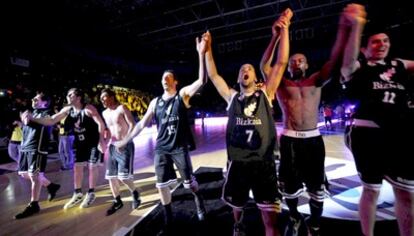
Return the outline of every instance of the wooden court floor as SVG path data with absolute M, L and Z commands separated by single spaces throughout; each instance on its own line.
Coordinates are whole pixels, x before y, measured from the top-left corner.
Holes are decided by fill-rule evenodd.
M 90 208 L 82 209 L 75 207 L 65 211 L 62 206 L 70 199 L 73 189 L 73 171 L 59 171 L 60 165 L 58 160 L 54 158 L 49 159 L 46 175 L 51 181 L 61 184 L 61 188 L 58 192 L 55 200 L 48 203 L 46 190 L 42 189 L 40 203 L 41 211 L 36 215 L 20 220 L 13 219 L 14 215 L 23 210 L 30 200 L 30 185 L 29 181 L 22 179 L 14 172 L 0 175 L 0 235 L 88 235 L 123 235 L 127 233 L 147 214 L 152 210 L 159 201 L 158 195 L 155 186 L 155 175 L 153 165 L 153 153 L 156 130 L 154 126 L 147 129 L 135 139 L 134 181 L 140 191 L 142 199 L 142 205 L 136 210 L 131 210 L 131 198 L 127 189 L 123 187 L 122 198 L 125 206 L 113 215 L 105 216 L 106 211 L 110 206 L 112 198 L 108 183 L 104 178 L 104 167 L 101 166 L 98 187 L 96 188 L 97 200 Z M 197 149 L 191 153 L 193 165 L 195 170 L 200 167 L 213 167 L 224 168 L 226 163 L 225 140 L 225 120 L 205 120 L 204 127 L 197 120 L 194 127 Z M 345 148 L 343 141 L 343 134 L 339 128 L 339 132 L 333 131 L 324 131 L 325 127 L 321 127 L 321 131 L 323 131 L 327 156 L 341 160 L 351 160 L 350 152 Z M 87 191 L 87 173 L 85 169 L 85 180 L 83 184 L 83 192 Z M 13 164 L 0 165 L 0 168 L 12 168 Z

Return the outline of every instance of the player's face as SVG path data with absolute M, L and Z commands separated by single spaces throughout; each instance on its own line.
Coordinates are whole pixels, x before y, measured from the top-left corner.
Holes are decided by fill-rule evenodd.
M 390 47 L 391 46 L 389 37 L 384 33 L 378 33 L 380 34 L 375 34 L 369 37 L 368 42 L 365 53 L 366 53 L 367 58 L 373 60 L 381 60 L 387 57 Z
M 173 74 L 169 72 L 165 72 L 162 77 L 162 79 L 161 83 L 164 89 L 164 90 L 168 90 L 174 88 L 175 90 L 177 83 L 177 81 L 175 79 Z
M 250 86 L 254 86 L 255 84 L 256 78 L 257 80 L 256 75 L 254 67 L 250 64 L 246 64 L 242 65 L 239 71 L 238 79 L 238 83 L 243 87 L 246 88 Z
M 41 95 L 36 95 L 36 96 L 32 98 L 32 107 L 33 109 L 37 109 L 46 108 L 47 102 L 42 100 L 41 97 Z
M 100 97 L 100 99 L 104 108 L 107 108 L 113 104 L 113 98 L 108 95 L 107 93 L 103 93 Z
M 305 74 L 306 69 L 307 71 L 308 66 L 306 57 L 302 54 L 295 54 L 290 57 L 288 66 L 288 70 L 291 75 L 292 78 L 300 78 L 304 76 Z
M 78 101 L 79 99 L 79 97 L 77 97 L 74 91 L 69 91 L 66 97 L 67 98 L 67 102 L 69 105 L 73 105 L 77 99 Z

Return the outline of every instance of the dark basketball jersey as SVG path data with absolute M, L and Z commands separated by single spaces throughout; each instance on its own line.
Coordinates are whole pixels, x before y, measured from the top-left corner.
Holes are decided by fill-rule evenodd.
M 276 134 L 275 127 L 272 115 L 272 110 L 268 101 L 268 100 L 263 91 L 259 90 L 249 97 L 244 97 L 238 93 L 232 99 L 228 112 L 228 120 L 226 136 L 227 146 L 227 151 L 229 160 L 246 161 L 269 160 L 274 160 L 274 156 L 273 153 L 276 146 Z
M 74 134 L 75 136 L 75 140 L 74 144 L 76 148 L 86 147 L 87 148 L 92 147 L 96 147 L 99 142 L 99 138 L 100 134 L 99 133 L 98 126 L 94 120 L 90 117 L 85 114 L 84 108 L 77 112 L 71 107 L 69 114 L 66 118 L 65 122 L 72 125 Z
M 156 142 L 156 146 L 155 150 L 162 152 L 178 152 L 186 150 L 189 148 L 192 149 L 190 146 L 194 143 L 192 139 L 192 135 L 189 127 L 189 123 L 187 113 L 187 109 L 182 99 L 182 97 L 177 94 L 168 100 L 165 100 L 160 97 L 157 98 L 155 110 L 155 119 L 157 124 L 158 134 Z
M 29 124 L 23 126 L 23 139 L 21 145 L 21 151 L 25 152 L 28 151 L 38 151 L 41 153 L 47 153 L 49 143 L 50 133 L 51 127 L 47 126 L 44 126 L 34 122 L 29 122 Z M 33 118 L 41 118 L 50 116 L 50 110 L 44 109 L 35 109 L 33 112 Z
M 408 110 L 408 96 L 406 90 L 409 76 L 402 62 L 398 60 L 387 60 L 384 64 L 365 62 L 361 62 L 361 67 L 352 75 L 352 79 L 345 84 L 347 96 L 356 103 L 353 118 L 371 120 L 383 127 L 387 127 L 391 125 L 397 125 L 396 121 L 402 121 L 406 118 Z

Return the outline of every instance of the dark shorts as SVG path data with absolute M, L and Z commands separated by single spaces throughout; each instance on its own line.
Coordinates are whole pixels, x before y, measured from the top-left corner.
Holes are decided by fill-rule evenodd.
M 193 172 L 192 165 L 188 151 L 182 151 L 184 152 L 172 153 L 168 153 L 156 152 L 154 159 L 155 169 L 157 180 L 156 187 L 160 188 L 165 187 L 172 183 L 176 182 L 176 177 L 177 179 L 176 173 L 174 169 L 174 164 L 175 164 L 181 176 L 184 180 L 191 181 L 195 179 L 192 176 Z
M 234 208 L 241 208 L 245 206 L 249 199 L 249 191 L 252 190 L 256 203 L 261 210 L 270 211 L 275 211 L 280 212 L 280 204 L 281 196 L 278 190 L 277 183 L 276 167 L 274 161 L 251 161 L 247 162 L 241 161 L 233 161 L 229 163 L 226 181 L 223 187 L 222 200 Z
M 134 151 L 134 144 L 131 142 L 126 145 L 126 147 L 121 150 L 121 152 L 116 151 L 116 147 L 112 145 L 109 146 L 109 157 L 106 166 L 106 172 L 105 179 L 133 179 L 133 173 Z
M 322 136 L 309 137 L 305 138 L 298 138 L 282 135 L 280 139 L 280 149 L 281 157 L 279 171 L 279 186 L 283 196 L 289 199 L 297 198 L 305 191 L 304 186 L 312 199 L 318 201 L 322 201 L 328 195 L 327 188 L 327 182 L 324 168 L 325 156 L 325 149 Z
M 385 131 L 379 128 L 374 128 L 350 126 L 345 136 L 347 145 L 353 154 L 358 173 L 365 187 L 377 190 L 381 188 L 383 178 L 395 187 L 409 191 L 414 193 L 414 173 L 411 162 L 412 157 L 412 153 L 410 141 L 408 141 L 413 139 L 407 138 L 397 129 L 390 131 Z
M 97 147 L 77 147 L 74 153 L 75 153 L 75 165 L 83 165 L 87 163 L 91 164 L 92 165 L 96 165 L 102 162 L 103 160 L 103 153 L 100 152 Z
M 34 151 L 22 151 L 20 155 L 20 159 L 18 171 L 18 174 L 26 174 L 32 175 L 40 173 L 44 173 L 46 167 L 47 161 L 47 155 L 43 154 L 38 153 L 40 152 Z

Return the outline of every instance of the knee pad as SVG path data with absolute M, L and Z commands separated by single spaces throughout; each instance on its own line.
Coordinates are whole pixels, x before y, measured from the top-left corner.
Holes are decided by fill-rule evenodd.
M 160 198 L 162 205 L 166 205 L 171 203 L 171 194 L 170 189 L 167 185 L 166 187 L 159 187 L 158 189 L 160 196 Z

